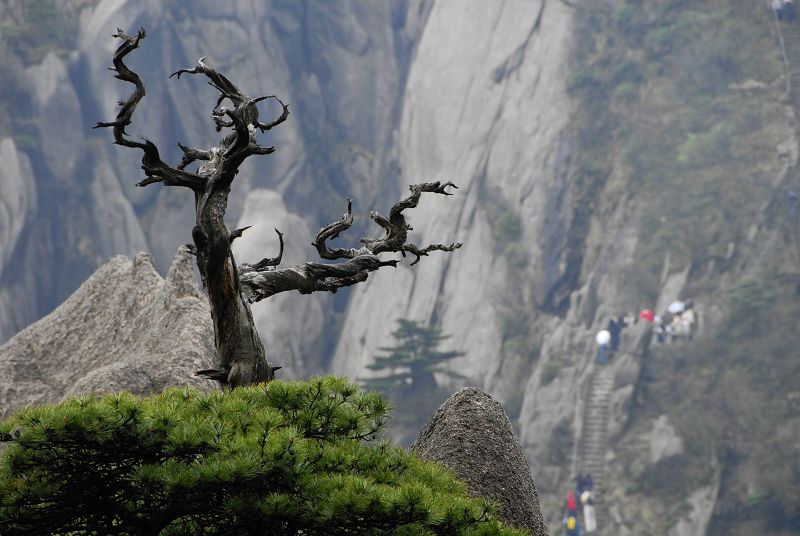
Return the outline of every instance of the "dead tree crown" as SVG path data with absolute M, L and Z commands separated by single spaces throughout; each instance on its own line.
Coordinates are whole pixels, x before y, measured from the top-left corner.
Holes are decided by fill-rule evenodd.
M 359 248 L 329 248 L 327 241 L 336 238 L 353 224 L 352 203 L 348 198 L 347 213 L 339 220 L 320 229 L 313 243 L 321 258 L 339 263 L 308 262 L 299 266 L 279 268 L 284 248 L 283 234 L 276 229 L 280 245 L 278 257 L 262 259 L 254 264 L 244 263 L 237 266 L 231 251 L 231 243 L 249 227 L 229 231 L 224 222 L 229 191 L 241 165 L 249 156 L 272 154 L 274 147 L 259 145 L 256 132 L 266 132 L 287 120 L 290 106 L 274 95 L 251 98 L 201 58 L 195 67 L 174 72 L 170 77 L 180 78 L 182 74 L 202 74 L 220 94 L 211 113 L 217 131 L 230 130 L 217 146 L 204 150 L 178 144 L 183 154 L 181 162 L 173 167 L 163 161 L 155 144 L 143 137 L 140 141 L 130 138 L 124 129 L 131 124 L 134 111 L 145 94 L 145 88 L 139 76 L 124 63 L 124 58 L 137 47 L 146 34 L 142 28 L 134 37 L 118 29 L 113 36 L 122 40 L 113 57 L 115 77 L 134 84 L 135 89 L 128 99 L 120 102 L 121 108 L 114 121 L 97 123 L 96 127 L 112 127 L 115 144 L 143 150 L 142 168 L 147 176 L 136 185 L 143 187 L 154 183 L 187 188 L 194 192 L 196 215 L 190 248 L 195 255 L 202 281 L 208 295 L 214 325 L 217 362 L 215 368 L 197 372 L 228 387 L 252 384 L 273 379 L 276 368 L 269 363 L 253 321 L 250 304 L 282 292 L 296 290 L 304 294 L 320 291 L 334 292 L 338 289 L 366 280 L 369 273 L 386 266 L 395 267 L 399 261 L 395 259 L 381 260 L 380 253 L 412 254 L 415 258 L 412 265 L 432 251 L 452 251 L 460 247 L 461 243 L 435 244 L 420 248 L 408 241 L 409 226 L 402 212 L 417 206 L 422 193 L 452 194 L 446 188 L 456 186 L 450 182 L 433 182 L 410 185 L 411 195 L 392 206 L 388 218 L 374 211 L 370 213 L 371 219 L 384 229 L 384 236 L 376 239 L 363 239 Z M 274 99 L 283 110 L 276 119 L 266 123 L 259 121 L 258 102 Z M 202 163 L 195 172 L 187 171 L 187 166 L 198 161 Z

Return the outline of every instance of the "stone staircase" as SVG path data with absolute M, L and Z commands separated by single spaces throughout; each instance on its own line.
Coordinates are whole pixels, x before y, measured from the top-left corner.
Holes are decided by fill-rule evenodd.
M 611 395 L 613 388 L 613 376 L 607 367 L 600 367 L 595 370 L 592 376 L 583 419 L 579 456 L 579 473 L 590 473 L 594 482 L 594 502 L 598 529 L 595 534 L 602 534 L 608 522 L 608 513 L 605 501 L 605 492 L 603 480 L 607 448 L 607 437 L 610 409 Z

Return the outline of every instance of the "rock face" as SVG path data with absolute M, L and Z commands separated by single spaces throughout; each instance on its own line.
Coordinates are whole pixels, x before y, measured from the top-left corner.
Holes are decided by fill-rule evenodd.
M 530 374 L 519 357 L 503 351 L 504 335 L 497 324 L 506 294 L 525 295 L 528 289 L 509 289 L 511 256 L 497 224 L 503 217 L 520 223 L 520 243 L 535 244 L 545 235 L 554 237 L 553 242 L 525 248 L 526 263 L 537 273 L 525 275 L 539 282 L 546 294 L 547 282 L 558 277 L 549 266 L 563 248 L 557 241 L 570 215 L 552 214 L 568 195 L 564 163 L 569 145 L 566 140 L 571 104 L 565 90 L 571 21 L 570 9 L 562 3 L 537 0 L 530 2 L 482 2 L 468 7 L 453 3 L 435 3 L 427 17 L 409 71 L 395 149 L 399 170 L 392 189 L 401 192 L 421 177 L 448 177 L 460 187 L 455 197 L 444 199 L 427 199 L 424 208 L 408 214 L 420 243 L 457 241 L 465 244 L 456 254 L 432 256 L 414 270 L 380 275 L 355 289 L 332 365 L 334 372 L 355 377 L 391 339 L 389 328 L 398 317 L 435 322 L 468 352 L 450 365 L 507 402 L 524 387 L 523 378 Z M 443 88 L 461 88 L 441 99 Z
M 25 329 L 0 348 L 0 418 L 28 404 L 53 403 L 75 394 L 126 390 L 138 394 L 154 393 L 174 385 L 193 385 L 203 388 L 214 388 L 213 382 L 194 378 L 194 372 L 213 364 L 214 349 L 213 332 L 208 304 L 196 287 L 192 270 L 192 257 L 185 248 L 180 248 L 165 280 L 159 276 L 149 255 L 141 254 L 132 260 L 122 256 L 114 257 L 101 267 L 68 299 L 49 315 Z
M 666 415 L 662 415 L 654 421 L 650 442 L 651 442 L 650 449 L 651 453 L 650 458 L 650 463 L 654 465 L 664 459 L 683 454 L 685 449 L 683 439 L 679 436 Z
M 468 485 L 468 494 L 496 501 L 500 506 L 499 516 L 502 520 L 535 536 L 547 536 L 547 529 L 540 509 L 538 495 L 527 461 L 515 437 L 510 422 L 501 405 L 484 391 L 476 388 L 464 388 L 453 394 L 436 412 L 420 434 L 411 449 L 421 458 L 438 462 L 446 466 Z
M 33 220 L 37 202 L 35 180 L 29 158 L 17 149 L 16 145 L 11 138 L 2 138 L 0 142 L 0 173 L 3 185 L 0 189 L 0 342 L 13 335 L 15 326 L 24 325 L 35 313 L 35 300 L 30 300 L 32 292 L 25 292 L 34 286 L 31 275 L 15 269 L 11 258 L 22 257 L 21 251 L 25 250 L 25 241 L 22 235 Z

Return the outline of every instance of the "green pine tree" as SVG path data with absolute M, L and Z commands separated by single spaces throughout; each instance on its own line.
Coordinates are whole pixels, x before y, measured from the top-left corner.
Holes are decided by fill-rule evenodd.
M 8 443 L 0 459 L 0 533 L 5 535 L 82 534 L 166 535 L 187 534 L 327 534 L 520 534 L 495 520 L 491 504 L 465 496 L 465 487 L 441 466 L 421 460 L 379 438 L 387 418 L 388 404 L 378 393 L 364 393 L 343 378 L 324 377 L 302 382 L 277 382 L 222 392 L 203 393 L 193 389 L 170 389 L 159 395 L 141 398 L 126 393 L 75 398 L 58 405 L 26 408 L 0 424 L 0 441 Z
M 428 390 L 434 390 L 438 388 L 434 373 L 440 373 L 455 377 L 464 377 L 456 373 L 442 369 L 439 365 L 445 361 L 464 355 L 461 351 L 441 351 L 437 349 L 441 342 L 449 338 L 449 335 L 442 335 L 440 329 L 434 326 L 428 326 L 416 321 L 405 319 L 398 319 L 399 327 L 391 335 L 399 344 L 394 347 L 383 347 L 379 349 L 389 354 L 376 357 L 374 363 L 367 365 L 372 370 L 389 371 L 380 377 L 361 380 L 366 387 L 384 392 L 393 392 L 401 395 Z
M 366 388 L 380 391 L 402 408 L 402 412 L 395 416 L 392 433 L 402 443 L 410 443 L 438 405 L 444 400 L 446 394 L 436 381 L 435 373 L 461 378 L 465 377 L 441 367 L 442 362 L 464 355 L 463 352 L 438 350 L 439 344 L 451 336 L 442 334 L 439 328 L 408 319 L 400 319 L 398 328 L 391 334 L 398 344 L 393 347 L 383 347 L 379 350 L 388 353 L 376 357 L 374 363 L 367 365 L 370 369 L 384 372 L 381 376 L 362 379 L 362 383 Z

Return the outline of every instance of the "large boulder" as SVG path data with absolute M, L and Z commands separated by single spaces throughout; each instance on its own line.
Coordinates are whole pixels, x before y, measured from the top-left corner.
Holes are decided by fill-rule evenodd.
M 214 361 L 213 329 L 208 303 L 196 286 L 192 270 L 192 259 L 186 247 L 180 247 L 165 280 L 159 276 L 149 255 L 142 253 L 132 260 L 123 256 L 114 257 L 99 268 L 80 288 L 52 313 L 22 331 L 0 348 L 0 418 L 26 405 L 58 402 L 71 395 L 94 392 L 128 391 L 137 394 L 155 393 L 174 385 L 191 385 L 214 389 L 212 382 L 194 377 L 195 371 L 209 367 Z
M 502 406 L 483 390 L 476 388 L 462 388 L 443 403 L 422 431 L 411 449 L 421 458 L 441 463 L 454 472 L 458 478 L 466 482 L 470 496 L 482 497 L 497 502 L 500 507 L 499 516 L 502 520 L 535 536 L 546 536 L 548 532 L 540 509 L 538 495 L 529 467 L 522 450 L 516 439 L 510 422 Z

